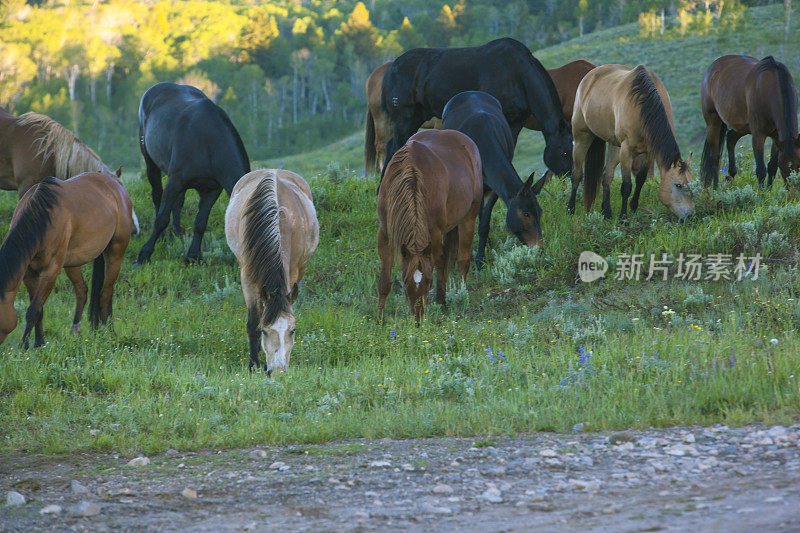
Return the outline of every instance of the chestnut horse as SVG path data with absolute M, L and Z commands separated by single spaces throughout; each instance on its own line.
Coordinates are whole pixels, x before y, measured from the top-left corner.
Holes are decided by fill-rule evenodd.
M 434 266 L 438 271 L 436 301 L 444 306 L 448 268 L 455 254 L 461 279 L 465 280 L 470 267 L 471 249 L 476 220 L 481 204 L 483 190 L 481 160 L 477 146 L 468 136 L 453 130 L 425 130 L 410 137 L 407 143 L 394 154 L 385 170 L 383 181 L 379 188 L 377 203 L 379 225 L 377 243 L 381 263 L 378 286 L 379 298 L 379 318 L 382 319 L 386 301 L 391 287 L 391 274 L 396 254 L 401 258 L 401 278 L 410 310 L 418 325 L 424 316 L 424 299 L 432 284 Z
M 266 358 L 263 367 L 268 374 L 275 368 L 286 370 L 294 343 L 295 325 L 293 305 L 298 295 L 298 285 L 304 274 L 309 260 L 319 242 L 319 227 L 309 185 L 298 175 L 286 170 L 271 169 L 253 171 L 243 176 L 234 187 L 225 217 L 226 241 L 240 264 L 242 287 L 248 312 L 246 326 L 249 342 L 249 368 L 260 366 L 258 354 L 259 339 Z
M 93 261 L 92 290 L 90 301 L 90 321 L 93 326 L 106 323 L 112 311 L 113 286 L 119 274 L 122 261 L 130 239 L 132 226 L 132 205 L 129 195 L 119 180 L 119 169 L 116 176 L 98 173 L 86 173 L 64 181 L 47 176 L 24 194 L 15 210 L 8 233 L 0 249 L 0 344 L 16 326 L 18 318 L 14 303 L 20 284 L 24 282 L 30 298 L 22 340 L 26 349 L 31 328 L 35 328 L 34 348 L 43 345 L 43 307 L 63 267 L 73 286 L 76 298 L 76 306 L 71 332 L 80 333 L 81 318 L 87 297 L 87 288 L 81 272 L 81 265 Z
M 393 125 L 389 116 L 380 109 L 380 101 L 383 76 L 392 63 L 392 60 L 376 68 L 369 76 L 366 83 L 366 90 L 368 106 L 366 124 L 365 147 L 365 168 L 368 173 L 374 168 L 380 172 L 384 163 L 386 145 L 393 134 Z M 561 102 L 564 116 L 567 121 L 571 120 L 575 95 L 578 85 L 585 75 L 596 66 L 585 59 L 577 59 L 555 69 L 546 69 L 552 79 Z M 523 127 L 540 132 L 542 127 L 532 114 L 525 123 Z M 421 128 L 432 128 L 441 129 L 441 119 L 436 117 L 423 124 Z M 549 169 L 546 174 L 548 178 L 553 173 Z
M 631 192 L 631 173 L 634 159 L 641 154 L 645 156 L 636 174 L 636 188 L 630 203 L 631 211 L 636 212 L 641 190 L 654 160 L 659 167 L 660 181 L 657 193 L 659 200 L 681 219 L 694 212 L 694 205 L 688 186 L 691 181 L 690 160 L 683 160 L 674 134 L 672 110 L 668 94 L 658 77 L 642 64 L 632 69 L 626 66 L 610 64 L 597 67 L 588 73 L 581 82 L 577 91 L 572 120 L 574 138 L 572 188 L 568 209 L 574 213 L 577 189 L 582 179 L 584 184 L 584 207 L 589 212 L 595 199 L 599 177 L 603 174 L 603 213 L 606 218 L 611 218 L 610 187 L 617 164 L 621 163 L 623 180 L 621 191 L 623 200 L 620 215 L 621 220 L 626 217 L 629 197 Z M 605 161 L 605 143 L 609 145 L 609 161 Z
M 791 75 L 785 65 L 768 56 L 759 61 L 752 57 L 737 55 L 726 55 L 715 60 L 707 70 L 702 83 L 701 101 L 703 114 L 706 124 L 706 138 L 702 155 L 701 173 L 704 184 L 717 187 L 722 144 L 727 132 L 727 145 L 729 160 L 728 174 L 731 180 L 736 175 L 735 144 L 744 135 L 751 134 L 758 183 L 762 186 L 768 175 L 767 186 L 771 186 L 779 167 L 784 180 L 793 171 L 800 170 L 800 139 L 798 135 L 797 106 L 798 95 Z M 772 139 L 771 157 L 767 167 L 764 161 L 764 146 L 767 136 Z

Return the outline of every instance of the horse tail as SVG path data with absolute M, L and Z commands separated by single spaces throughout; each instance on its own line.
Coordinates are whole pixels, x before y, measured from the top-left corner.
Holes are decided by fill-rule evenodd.
M 718 159 L 722 152 L 723 145 L 727 128 L 724 123 L 720 125 L 718 134 L 719 138 L 718 143 L 718 149 L 716 154 L 712 154 L 709 139 L 706 137 L 703 148 L 701 162 L 701 176 L 704 186 L 709 186 L 712 182 L 715 176 L 719 172 L 718 165 Z
M 392 166 L 398 168 L 387 193 L 388 205 L 387 228 L 389 239 L 395 249 L 405 248 L 409 255 L 420 255 L 430 244 L 429 216 L 425 198 L 424 185 L 414 164 L 412 151 L 420 144 L 411 141 L 395 153 Z
M 92 281 L 89 306 L 89 316 L 92 327 L 98 327 L 100 323 L 100 297 L 105 280 L 105 259 L 102 252 L 99 256 L 94 259 L 92 273 Z
M 590 146 L 587 152 L 584 165 L 584 205 L 587 212 L 588 212 L 595 200 L 598 192 L 598 186 L 605 163 L 605 153 L 606 143 L 601 137 L 595 137 Z
M 368 108 L 366 115 L 366 126 L 364 151 L 365 165 L 365 172 L 369 173 L 370 172 L 377 168 L 376 159 L 377 161 L 377 156 L 375 144 L 375 136 L 376 138 L 374 119 L 370 110 Z
M 782 63 L 777 63 L 777 69 L 783 107 L 783 115 L 784 129 L 783 134 L 780 139 L 784 147 L 784 151 L 790 150 L 793 139 L 797 136 L 798 129 L 797 120 L 797 96 L 793 86 L 789 72 L 786 66 Z
M 281 247 L 280 223 L 280 207 L 277 196 L 277 174 L 271 173 L 260 180 L 247 201 L 244 211 L 244 236 L 242 246 L 244 261 L 243 268 L 247 276 L 259 289 L 260 298 L 264 304 L 262 319 L 267 324 L 273 323 L 281 312 L 287 312 L 290 308 L 286 277 Z

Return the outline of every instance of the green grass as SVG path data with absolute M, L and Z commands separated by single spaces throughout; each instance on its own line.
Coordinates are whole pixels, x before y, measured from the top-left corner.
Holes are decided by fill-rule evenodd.
M 133 238 L 116 288 L 113 327 L 72 338 L 67 334 L 75 299 L 64 275 L 45 306 L 45 348 L 21 351 L 21 324 L 0 348 L 0 451 L 56 453 L 87 449 L 152 452 L 173 448 L 230 447 L 287 442 L 316 443 L 333 439 L 472 435 L 489 444 L 493 435 L 544 430 L 566 431 L 581 421 L 587 430 L 720 422 L 734 424 L 796 420 L 800 410 L 800 354 L 797 253 L 800 236 L 800 200 L 779 183 L 770 192 L 753 192 L 752 160 L 744 156 L 735 188 L 713 195 L 698 191 L 696 218 L 679 225 L 655 197 L 654 183 L 646 185 L 639 212 L 624 224 L 583 213 L 565 214 L 567 186 L 554 180 L 541 196 L 546 247 L 539 253 L 516 247 L 503 227 L 504 207 L 496 208 L 486 270 L 470 273 L 466 289 L 450 288 L 450 315 L 432 305 L 421 328 L 415 328 L 397 283 L 389 299 L 386 325 L 376 322 L 378 261 L 375 245 L 375 181 L 360 176 L 361 139 L 356 135 L 329 149 L 284 159 L 284 168 L 300 171 L 311 183 L 321 227 L 320 245 L 311 262 L 296 306 L 297 340 L 288 372 L 270 377 L 246 371 L 245 313 L 237 265 L 223 238 L 224 195 L 214 208 L 203 244 L 206 266 L 183 265 L 188 238 L 159 241 L 151 264 L 135 270 L 132 265 L 152 226 L 154 213 L 146 180 L 128 174 L 129 188 L 146 234 Z M 628 281 L 606 280 L 587 285 L 577 281 L 577 255 L 587 248 L 612 259 L 622 253 L 763 253 L 767 267 L 759 279 L 738 282 Z M 538 55 L 555 59 L 558 53 L 582 55 L 594 42 L 591 36 Z M 0 194 L 0 216 L 4 233 L 16 202 L 15 193 Z M 528 168 L 538 156 L 522 142 L 517 165 Z M 198 198 L 188 194 L 183 226 L 190 229 Z M 631 29 L 609 30 L 597 51 Z M 640 51 L 650 44 L 616 42 L 620 50 Z M 15 304 L 22 315 L 28 303 L 23 289 Z M 619 212 L 619 194 L 613 192 L 613 210 Z

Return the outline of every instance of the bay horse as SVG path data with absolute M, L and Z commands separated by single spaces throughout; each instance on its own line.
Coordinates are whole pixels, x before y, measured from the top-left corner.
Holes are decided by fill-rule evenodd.
M 168 224 L 171 212 L 177 220 L 173 220 L 179 226 L 180 208 L 185 190 L 196 189 L 200 197 L 194 225 L 194 235 L 186 256 L 186 262 L 201 262 L 201 244 L 211 209 L 223 189 L 230 195 L 237 181 L 250 171 L 250 163 L 243 142 L 228 115 L 196 87 L 163 82 L 150 87 L 142 97 L 139 109 L 139 144 L 145 161 L 147 176 L 152 188 L 152 198 L 157 211 L 152 235 L 139 252 L 137 266 L 149 261 L 157 240 Z M 162 170 L 168 177 L 166 186 L 162 192 L 161 176 Z
M 253 171 L 242 177 L 234 187 L 225 217 L 225 230 L 227 243 L 239 262 L 242 288 L 247 309 L 246 329 L 249 341 L 249 368 L 260 367 L 258 351 L 259 341 L 266 357 L 263 367 L 268 374 L 274 369 L 285 370 L 289 362 L 295 336 L 295 320 L 293 307 L 298 295 L 298 286 L 305 273 L 308 262 L 319 242 L 319 227 L 309 185 L 300 176 L 287 170 L 270 169 Z
M 797 107 L 798 95 L 791 75 L 785 65 L 768 56 L 759 61 L 752 57 L 740 55 L 726 55 L 715 60 L 706 71 L 701 88 L 701 101 L 703 116 L 706 123 L 706 137 L 702 156 L 701 173 L 704 184 L 718 186 L 719 162 L 726 134 L 729 163 L 728 173 L 731 179 L 736 176 L 735 143 L 744 135 L 751 134 L 757 179 L 761 187 L 768 176 L 767 186 L 771 186 L 779 167 L 784 180 L 793 171 L 800 170 L 800 139 L 798 135 Z M 767 137 L 772 139 L 771 157 L 767 166 L 764 160 L 764 145 Z
M 29 333 L 35 328 L 34 348 L 43 345 L 43 307 L 63 267 L 73 286 L 77 304 L 70 332 L 80 333 L 83 310 L 87 299 L 87 287 L 81 272 L 81 265 L 93 261 L 92 284 L 89 313 L 92 326 L 106 323 L 112 312 L 113 286 L 119 274 L 124 254 L 129 243 L 133 223 L 131 199 L 119 179 L 122 170 L 118 170 L 116 176 L 102 173 L 85 173 L 63 181 L 48 176 L 31 187 L 16 206 L 9 230 L 0 249 L 0 345 L 16 326 L 18 318 L 13 304 L 20 285 L 24 282 L 30 299 L 22 341 L 27 350 Z
M 541 190 L 547 178 L 542 178 L 534 185 L 535 172 L 523 183 L 512 163 L 514 144 L 510 129 L 497 99 L 486 93 L 477 91 L 467 91 L 454 96 L 446 105 L 443 114 L 442 128 L 462 132 L 475 142 L 481 157 L 483 184 L 483 199 L 478 229 L 479 242 L 475 260 L 478 269 L 482 269 L 486 242 L 489 234 L 491 214 L 498 197 L 508 206 L 506 224 L 509 231 L 530 248 L 542 243 L 541 217 L 542 211 L 536 196 Z
M 389 117 L 393 124 L 393 136 L 387 145 L 386 162 L 422 124 L 433 117 L 442 117 L 444 107 L 451 98 L 460 92 L 475 90 L 491 94 L 500 102 L 515 144 L 521 129 L 531 114 L 536 116 L 545 137 L 544 164 L 558 175 L 569 173 L 572 167 L 572 137 L 569 126 L 564 117 L 560 100 L 549 74 L 523 43 L 510 38 L 500 38 L 481 46 L 460 48 L 420 48 L 409 50 L 397 58 L 389 67 L 384 75 L 381 96 L 381 108 Z
M 603 175 L 603 195 L 602 212 L 606 218 L 611 218 L 610 187 L 616 166 L 621 163 L 623 181 L 621 186 L 622 202 L 620 220 L 626 217 L 631 188 L 631 175 L 634 159 L 639 155 L 645 156 L 636 173 L 636 188 L 630 203 L 631 213 L 636 211 L 642 187 L 654 162 L 659 167 L 660 179 L 657 194 L 659 200 L 681 219 L 694 213 L 694 205 L 688 185 L 691 181 L 690 158 L 683 161 L 674 133 L 672 109 L 668 93 L 658 77 L 643 65 L 632 68 L 622 65 L 611 64 L 599 66 L 589 72 L 579 84 L 573 113 L 572 126 L 574 136 L 572 190 L 568 205 L 569 212 L 574 212 L 577 189 L 582 179 L 584 184 L 584 208 L 589 212 L 595 199 L 599 177 Z M 609 144 L 608 161 L 605 160 L 605 143 Z
M 380 258 L 380 270 L 378 284 L 379 302 L 378 307 L 379 319 L 383 318 L 386 300 L 391 288 L 391 274 L 396 255 L 400 257 L 401 278 L 409 308 L 418 326 L 424 315 L 424 300 L 432 284 L 434 266 L 438 272 L 436 301 L 445 307 L 447 276 L 450 262 L 456 257 L 460 278 L 465 281 L 470 266 L 471 246 L 483 191 L 481 161 L 477 146 L 469 137 L 457 131 L 432 129 L 419 132 L 412 136 L 404 146 L 393 155 L 385 169 L 384 182 L 379 188 L 377 203 L 379 227 L 377 235 L 377 245 Z
M 45 115 L 29 112 L 17 117 L 0 108 L 0 190 L 16 190 L 20 198 L 34 185 L 51 176 L 61 180 L 65 180 L 84 172 L 97 172 L 112 175 L 112 172 L 92 149 L 79 140 L 73 133 L 56 121 Z M 134 210 L 133 215 L 134 234 L 139 232 L 138 219 Z

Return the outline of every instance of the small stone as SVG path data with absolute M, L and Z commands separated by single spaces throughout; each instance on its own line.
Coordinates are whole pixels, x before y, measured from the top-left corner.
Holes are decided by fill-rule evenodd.
M 584 423 L 578 423 L 573 426 L 572 431 L 574 433 L 580 433 L 584 431 L 584 427 L 585 427 Z
M 575 479 L 569 480 L 570 486 L 574 489 L 584 491 L 594 491 L 599 490 L 600 486 L 598 482 L 594 481 Z
M 354 517 L 361 520 L 363 520 L 368 519 L 370 515 L 367 511 L 362 510 L 354 512 Z
M 266 451 L 260 449 L 256 449 L 249 452 L 249 455 L 251 459 L 263 459 L 267 457 L 267 455 Z
M 18 492 L 14 491 L 10 491 L 7 493 L 6 504 L 9 506 L 20 506 L 26 504 L 26 499 L 24 495 Z
M 269 468 L 275 470 L 282 470 L 286 469 L 283 467 L 287 467 L 286 463 L 281 461 L 275 461 L 269 465 Z
M 54 504 L 53 504 L 45 506 L 41 509 L 40 509 L 39 513 L 43 515 L 48 514 L 58 514 L 62 512 L 62 507 L 58 505 Z
M 92 437 L 96 436 L 102 432 L 98 429 L 90 429 L 89 432 Z
M 682 435 L 682 441 L 687 444 L 690 444 L 695 443 L 696 440 L 694 435 L 690 433 L 689 433 Z
M 449 494 L 453 493 L 453 488 L 450 486 L 446 484 L 437 484 L 432 490 L 433 493 L 438 494 Z
M 543 457 L 557 457 L 558 455 L 556 451 L 552 449 L 544 449 L 539 451 L 539 455 Z
M 150 460 L 149 458 L 144 456 L 140 456 L 140 457 L 135 458 L 128 462 L 127 465 L 129 466 L 136 467 L 145 466 L 150 464 Z
M 427 514 L 431 514 L 448 515 L 452 513 L 451 508 L 442 506 L 443 507 L 436 506 L 429 503 L 423 503 L 420 507 L 421 512 Z
M 100 512 L 100 506 L 94 503 L 87 501 L 81 501 L 80 503 L 70 508 L 70 515 L 77 517 L 89 517 L 98 515 Z
M 490 487 L 480 495 L 481 499 L 485 500 L 491 503 L 500 503 L 504 500 L 501 493 L 500 490 L 495 487 Z
M 176 450 L 171 448 L 166 450 L 165 455 L 169 457 L 174 457 L 180 455 L 180 453 Z
M 378 468 L 389 468 L 392 466 L 390 461 L 382 460 L 374 460 L 369 463 L 369 467 Z
M 90 493 L 89 489 L 84 485 L 80 482 L 76 480 L 71 480 L 71 492 L 76 495 L 85 495 Z
M 197 491 L 194 489 L 186 487 L 181 493 L 182 496 L 187 499 L 193 499 L 191 500 L 197 499 Z
M 615 433 L 609 436 L 609 444 L 615 445 L 624 443 L 629 442 L 634 442 L 637 440 L 635 434 L 631 431 L 624 431 Z

